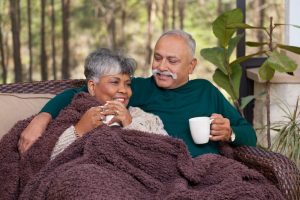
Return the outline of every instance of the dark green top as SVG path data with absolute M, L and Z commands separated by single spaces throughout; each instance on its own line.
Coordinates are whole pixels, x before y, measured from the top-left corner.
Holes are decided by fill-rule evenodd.
M 132 86 L 133 94 L 128 105 L 142 108 L 143 110 L 157 115 L 162 119 L 165 128 L 169 135 L 183 140 L 187 146 L 192 156 L 195 156 L 206 153 L 219 153 L 218 148 L 219 143 L 210 141 L 206 144 L 198 145 L 194 143 L 190 133 L 188 119 L 193 117 L 202 116 L 211 116 L 212 113 L 217 113 L 222 115 L 230 120 L 231 126 L 236 135 L 233 145 L 243 145 L 256 146 L 256 137 L 255 132 L 251 125 L 243 118 L 240 115 L 237 111 L 209 81 L 201 79 L 192 80 L 180 87 L 175 89 L 162 89 L 156 86 L 154 79 L 152 77 L 148 78 L 134 78 L 132 81 Z M 60 110 L 70 103 L 74 95 L 81 91 L 87 91 L 87 87 L 81 87 L 83 88 L 67 90 L 55 97 L 45 105 L 41 112 L 47 112 L 51 114 L 53 118 L 57 116 Z

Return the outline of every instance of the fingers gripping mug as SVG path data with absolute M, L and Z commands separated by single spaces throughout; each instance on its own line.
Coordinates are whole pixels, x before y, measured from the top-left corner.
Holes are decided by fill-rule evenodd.
M 210 128 L 211 122 L 214 120 L 207 117 L 195 117 L 189 119 L 189 125 L 191 134 L 193 139 L 196 144 L 204 144 L 208 142 L 209 140 L 210 132 Z

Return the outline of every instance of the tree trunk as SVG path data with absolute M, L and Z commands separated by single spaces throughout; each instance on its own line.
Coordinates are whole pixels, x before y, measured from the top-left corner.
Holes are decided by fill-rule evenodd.
M 3 71 L 2 76 L 2 80 L 3 84 L 6 84 L 7 82 L 7 69 L 5 63 L 4 47 L 3 37 L 2 32 L 2 28 L 0 23 L 0 51 L 1 59 L 2 73 Z
M 256 7 L 258 12 L 255 13 L 259 13 L 258 25 L 259 27 L 263 27 L 264 26 L 265 10 L 264 8 L 263 8 L 265 4 L 265 0 L 261 0 L 257 1 L 254 1 L 257 3 Z M 256 34 L 257 39 L 259 42 L 263 42 L 264 38 L 264 32 L 262 31 L 256 31 L 257 35 Z M 261 45 L 259 50 L 262 51 L 263 49 L 263 45 L 262 47 Z
M 14 70 L 15 78 L 15 82 L 22 82 L 23 79 L 22 74 L 22 67 L 20 49 L 20 20 L 19 22 L 20 16 L 19 18 L 20 11 L 19 13 L 20 7 L 20 1 L 18 0 L 10 0 L 10 10 L 11 26 L 12 34 L 13 50 Z
M 31 83 L 32 79 L 32 74 L 33 72 L 32 68 L 33 66 L 32 62 L 33 63 L 32 46 L 32 31 L 31 26 L 32 22 L 31 13 L 31 0 L 27 0 L 27 8 L 28 24 L 28 42 L 29 58 L 29 80 Z
M 147 33 L 146 50 L 146 55 L 145 62 L 143 70 L 143 76 L 146 76 L 147 74 L 148 69 L 151 63 L 152 49 L 153 28 L 153 24 L 155 17 L 155 4 L 153 0 L 147 0 Z
M 166 32 L 169 28 L 169 22 L 168 24 L 169 18 L 169 7 L 168 0 L 164 0 L 163 3 L 162 10 L 163 20 L 162 18 L 163 22 L 162 27 L 163 32 Z
M 51 38 L 52 54 L 52 67 L 53 79 L 56 80 L 57 78 L 56 60 L 56 55 L 55 38 L 55 15 L 54 0 L 51 0 Z
M 176 0 L 172 0 L 172 29 L 175 29 L 176 23 L 175 25 L 176 19 Z
M 62 24 L 63 46 L 62 65 L 62 78 L 64 79 L 68 79 L 70 78 L 69 63 L 69 14 L 70 0 L 61 0 L 62 6 Z
M 112 1 L 111 0 L 109 8 L 106 9 L 108 9 L 105 16 L 105 20 L 107 28 L 107 33 L 108 31 L 107 37 L 108 45 L 110 49 L 115 50 L 117 45 L 116 44 L 116 30 L 115 13 L 115 3 Z
M 222 0 L 218 0 L 217 7 L 217 14 L 218 16 L 222 14 Z
M 120 36 L 121 34 L 120 42 L 121 43 L 119 43 L 122 48 L 124 46 L 126 42 L 126 38 L 125 29 L 126 25 L 127 11 L 126 12 L 127 8 L 127 0 L 123 0 L 121 3 L 122 8 L 121 13 L 121 25 L 120 32 L 121 30 Z
M 45 12 L 46 0 L 41 0 L 41 31 L 40 29 L 41 39 L 40 61 L 41 67 L 41 76 L 42 80 L 47 80 L 48 78 L 47 60 L 47 57 L 45 45 Z
M 182 30 L 184 29 L 184 25 L 185 9 L 185 2 L 186 4 L 185 0 L 179 0 L 178 9 L 179 13 L 180 29 Z

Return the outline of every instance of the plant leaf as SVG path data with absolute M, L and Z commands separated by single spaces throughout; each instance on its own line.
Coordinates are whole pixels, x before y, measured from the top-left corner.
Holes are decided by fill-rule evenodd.
M 233 100 L 237 100 L 239 97 L 239 92 L 240 82 L 242 74 L 242 70 L 240 65 L 238 64 L 234 64 L 236 65 L 231 65 L 231 69 L 232 73 L 230 76 L 232 81 L 230 83 L 229 76 L 225 74 L 220 70 L 218 69 L 217 68 L 213 76 L 213 79 L 216 84 L 222 88 L 231 96 Z
M 287 50 L 297 54 L 300 54 L 300 47 L 293 46 L 280 44 L 277 44 L 277 45 L 279 48 Z
M 249 25 L 245 23 L 239 22 L 235 23 L 232 23 L 227 25 L 226 28 L 229 29 L 235 29 L 239 28 L 242 29 L 267 29 L 264 27 L 256 27 Z
M 292 72 L 297 68 L 297 64 L 287 56 L 276 51 L 273 51 L 270 55 L 270 57 L 265 61 L 268 62 L 268 66 L 269 66 L 275 70 L 281 72 Z
M 200 55 L 205 59 L 212 63 L 213 64 L 218 68 L 225 74 L 226 74 L 227 76 L 228 72 L 225 66 L 225 52 L 224 48 L 218 47 L 214 47 L 212 48 L 207 48 L 203 49 L 200 51 Z
M 230 39 L 233 35 L 235 33 L 236 29 L 226 29 L 227 25 L 230 24 L 242 22 L 243 18 L 243 14 L 241 10 L 239 9 L 235 9 L 225 12 L 218 17 L 216 19 L 212 24 L 213 31 L 214 35 L 218 38 L 221 46 L 225 48 L 227 46 Z
M 275 71 L 275 70 L 270 67 L 268 61 L 267 63 L 268 58 L 262 65 L 259 69 L 259 75 L 263 80 L 267 80 L 268 81 L 272 79 L 274 75 Z
M 268 44 L 267 42 L 246 42 L 246 45 L 252 47 L 258 47 Z
M 237 64 L 245 61 L 257 55 L 259 55 L 264 53 L 267 51 L 261 51 L 259 52 L 245 56 L 239 57 L 231 63 L 229 64 Z
M 232 37 L 229 41 L 227 53 L 229 59 L 233 51 L 236 47 L 240 40 L 244 35 L 245 34 L 238 34 L 240 35 L 236 35 L 233 39 Z
M 267 93 L 264 91 L 260 93 L 255 95 L 251 95 L 241 98 L 241 103 L 240 108 L 243 109 L 254 99 Z
M 298 25 L 290 24 L 278 23 L 273 24 L 276 26 L 281 25 L 287 25 L 292 26 L 298 28 L 300 28 L 300 26 Z

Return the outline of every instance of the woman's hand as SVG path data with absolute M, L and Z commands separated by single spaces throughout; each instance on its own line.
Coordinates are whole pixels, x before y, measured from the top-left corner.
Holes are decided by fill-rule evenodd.
M 26 152 L 33 144 L 42 134 L 46 129 L 48 125 L 52 118 L 52 116 L 48 113 L 42 112 L 35 116 L 25 129 L 23 131 L 20 136 L 20 138 L 18 142 L 18 148 L 20 153 L 22 154 Z
M 78 122 L 75 126 L 75 128 L 77 135 L 81 137 L 87 133 L 88 132 L 94 129 L 103 124 L 103 120 L 105 117 L 105 115 L 101 112 L 102 110 L 103 109 L 99 106 L 95 107 L 92 107 L 88 110 L 85 113 Z
M 103 114 L 108 115 L 114 115 L 114 116 L 108 124 L 109 125 L 115 123 L 113 122 L 121 123 L 122 126 L 125 127 L 132 123 L 132 119 L 131 115 L 125 105 L 118 101 L 108 101 L 103 107 Z

